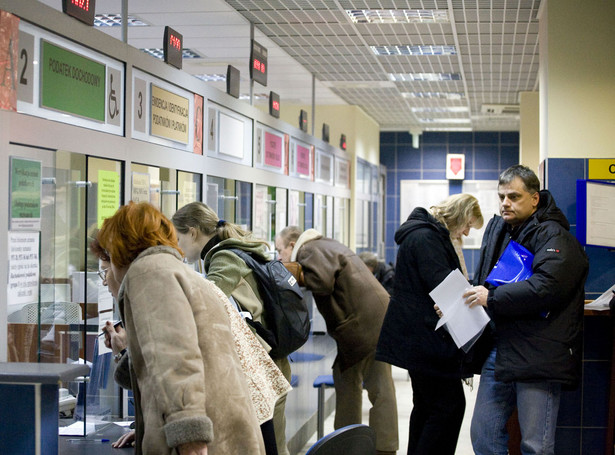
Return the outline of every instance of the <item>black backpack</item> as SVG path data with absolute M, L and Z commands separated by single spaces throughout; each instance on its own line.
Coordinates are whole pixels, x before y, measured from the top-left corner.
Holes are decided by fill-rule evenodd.
M 257 332 L 272 348 L 269 355 L 273 358 L 283 358 L 300 348 L 309 339 L 310 327 L 310 318 L 307 306 L 303 299 L 303 293 L 295 278 L 280 260 L 266 260 L 259 256 L 254 257 L 249 253 L 232 247 L 231 251 L 238 255 L 255 274 L 259 287 L 260 295 L 264 303 L 267 328 L 256 322 L 246 319 L 248 323 L 254 327 Z

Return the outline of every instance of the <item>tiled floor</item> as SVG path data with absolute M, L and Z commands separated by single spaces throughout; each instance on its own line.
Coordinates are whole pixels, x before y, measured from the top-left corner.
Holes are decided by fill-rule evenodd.
M 409 417 L 412 409 L 412 392 L 411 383 L 408 377 L 407 371 L 393 367 L 393 377 L 395 381 L 398 407 L 398 415 L 400 447 L 397 455 L 404 455 L 407 450 Z M 474 406 L 478 384 L 479 377 L 475 375 L 473 387 L 473 390 L 466 386 L 464 388 L 466 395 L 466 411 L 460 434 L 456 452 L 457 455 L 473 455 L 470 439 L 470 422 Z M 364 391 L 363 402 L 363 422 L 367 424 L 370 405 L 366 391 Z M 333 412 L 325 421 L 325 435 L 333 431 Z M 316 435 L 315 433 L 303 449 L 296 455 L 304 455 L 311 445 L 316 442 Z

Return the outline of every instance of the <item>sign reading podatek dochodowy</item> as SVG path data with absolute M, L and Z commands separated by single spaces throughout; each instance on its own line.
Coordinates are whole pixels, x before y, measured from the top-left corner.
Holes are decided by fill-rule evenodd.
M 185 144 L 189 143 L 189 99 L 185 98 L 152 84 L 151 87 L 151 134 L 160 137 L 168 139 Z

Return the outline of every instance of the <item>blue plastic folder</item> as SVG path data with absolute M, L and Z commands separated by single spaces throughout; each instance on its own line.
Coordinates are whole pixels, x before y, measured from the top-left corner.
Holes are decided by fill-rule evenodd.
M 532 264 L 534 256 L 531 252 L 517 242 L 511 240 L 486 279 L 487 282 L 495 286 L 499 286 L 505 284 L 513 283 L 525 280 L 532 276 Z

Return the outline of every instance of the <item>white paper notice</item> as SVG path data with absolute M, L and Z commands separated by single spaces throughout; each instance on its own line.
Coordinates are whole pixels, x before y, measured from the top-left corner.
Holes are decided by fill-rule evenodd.
M 482 332 L 489 321 L 489 317 L 482 306 L 476 306 L 472 308 L 464 303 L 463 295 L 468 289 L 472 287 L 468 282 L 459 269 L 455 269 L 435 288 L 430 292 L 430 296 L 438 306 L 443 314 L 436 327 L 436 330 L 444 325 L 446 330 L 448 331 L 458 347 L 467 352 Z
M 602 311 L 609 310 L 609 304 L 611 300 L 615 294 L 615 284 L 608 289 L 597 299 L 592 302 L 585 305 L 584 308 L 587 309 Z

